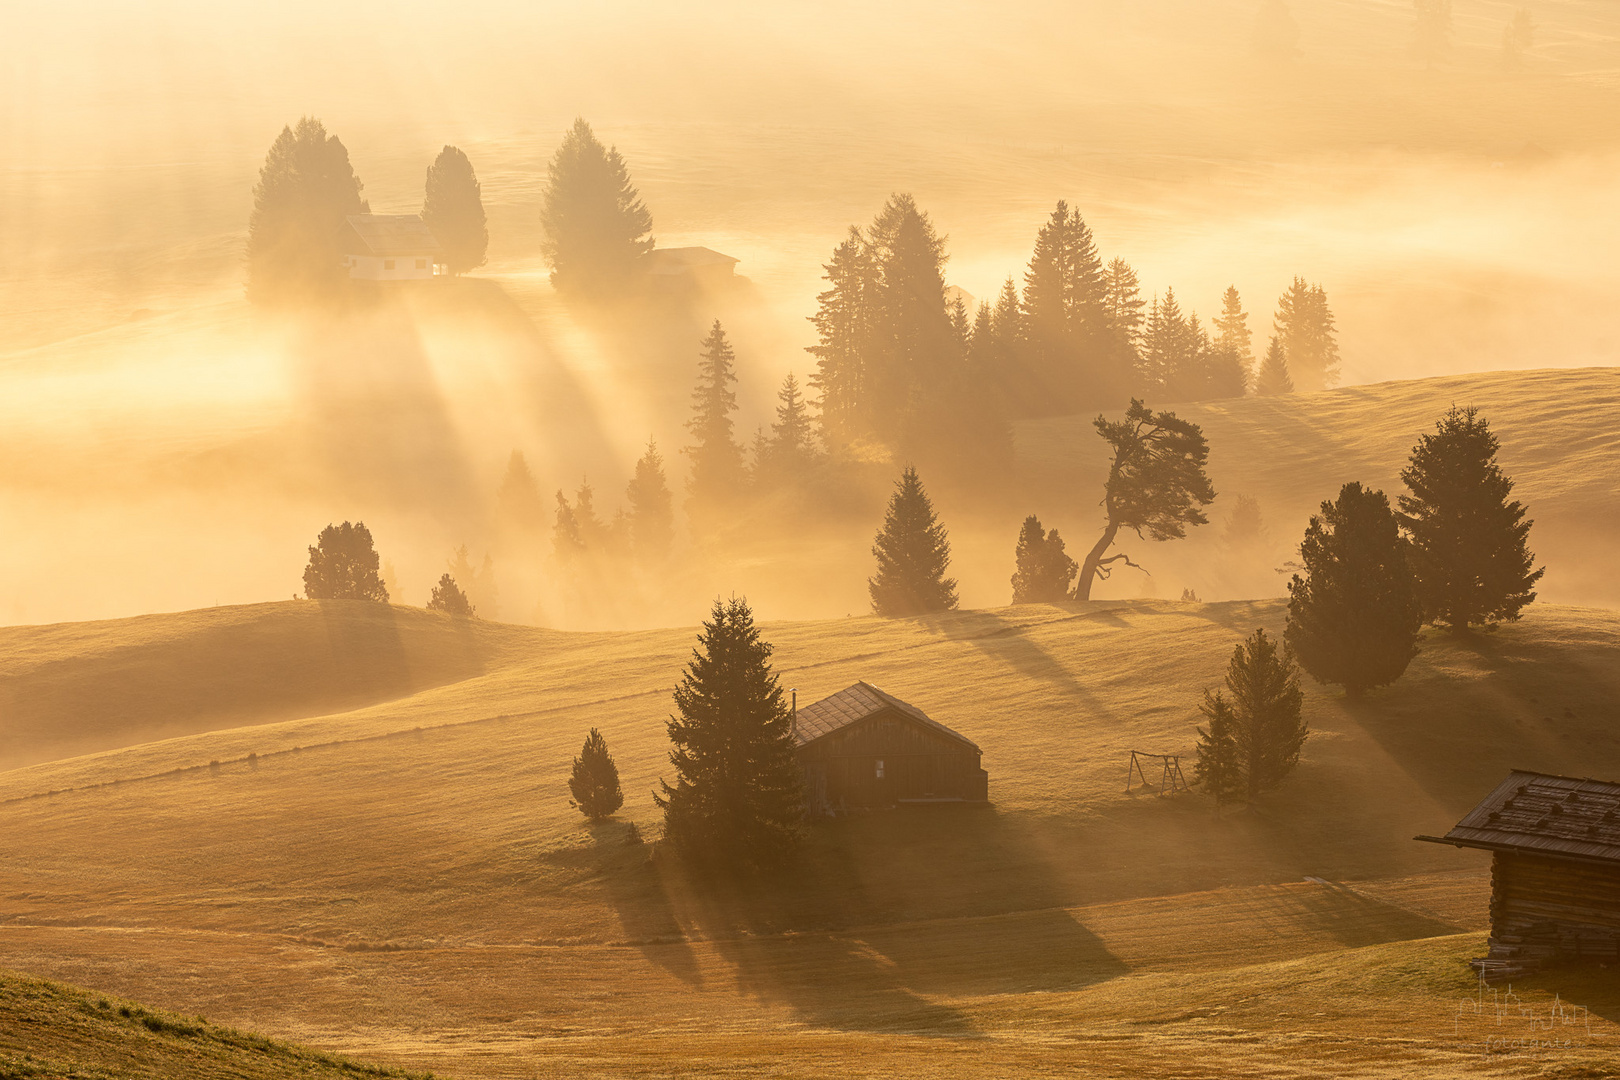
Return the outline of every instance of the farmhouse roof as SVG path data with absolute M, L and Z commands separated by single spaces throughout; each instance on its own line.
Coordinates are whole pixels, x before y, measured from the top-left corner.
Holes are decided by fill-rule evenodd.
M 960 734 L 929 717 L 920 709 L 863 681 L 819 701 L 799 709 L 796 714 L 795 735 L 797 743 L 801 746 L 886 710 L 895 710 L 976 750 L 977 746 Z
M 1620 862 L 1620 783 L 1515 770 L 1443 837 L 1420 839 L 1488 850 L 1569 857 L 1589 861 Z
M 392 215 L 365 214 L 347 216 L 345 237 L 352 249 L 349 254 L 366 254 L 383 257 L 400 256 L 437 255 L 442 253 L 441 246 L 419 215 Z
M 706 247 L 694 246 L 675 248 L 656 248 L 647 253 L 645 267 L 649 274 L 675 275 L 695 269 L 710 267 L 733 267 L 739 260 Z

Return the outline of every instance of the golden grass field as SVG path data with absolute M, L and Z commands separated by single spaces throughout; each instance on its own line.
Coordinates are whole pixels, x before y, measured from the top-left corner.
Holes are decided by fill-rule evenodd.
M 1231 646 L 1257 624 L 1280 631 L 1279 603 L 1110 602 L 973 611 L 916 620 L 851 619 L 766 625 L 780 676 L 807 701 L 864 678 L 921 706 L 982 745 L 994 806 L 852 817 L 816 827 L 791 879 L 727 885 L 694 881 L 657 849 L 625 842 L 629 820 L 653 838 L 670 690 L 694 637 L 691 628 L 589 635 L 452 620 L 411 608 L 292 601 L 169 616 L 0 631 L 0 671 L 15 701 L 56 701 L 55 726 L 81 754 L 0 773 L 0 965 L 383 1064 L 467 1076 L 1119 1075 L 1248 1076 L 1605 1075 L 1616 1059 L 1620 997 L 1605 973 L 1550 974 L 1516 990 L 1543 1012 L 1557 996 L 1591 1010 L 1567 1048 L 1488 1055 L 1484 1040 L 1505 1031 L 1458 1006 L 1474 990 L 1463 960 L 1482 951 L 1488 875 L 1483 857 L 1409 840 L 1445 829 L 1510 767 L 1608 776 L 1620 770 L 1613 713 L 1620 614 L 1536 605 L 1522 623 L 1471 641 L 1430 634 L 1405 679 L 1357 704 L 1311 685 L 1306 710 L 1313 732 L 1298 772 L 1256 812 L 1216 814 L 1202 796 L 1123 793 L 1127 751 L 1190 752 L 1198 691 L 1218 679 Z M 602 728 L 619 762 L 628 801 L 617 819 L 590 828 L 567 803 L 565 771 L 590 725 Z M 246 728 L 232 686 L 256 702 L 273 685 L 300 686 Z M 396 675 L 360 679 L 345 656 Z

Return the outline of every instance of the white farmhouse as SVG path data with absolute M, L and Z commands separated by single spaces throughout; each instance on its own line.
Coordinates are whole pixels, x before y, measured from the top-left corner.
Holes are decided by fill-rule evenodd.
M 443 250 L 419 215 L 392 215 L 365 214 L 347 216 L 339 237 L 339 245 L 350 279 L 381 281 L 424 279 L 448 273 Z

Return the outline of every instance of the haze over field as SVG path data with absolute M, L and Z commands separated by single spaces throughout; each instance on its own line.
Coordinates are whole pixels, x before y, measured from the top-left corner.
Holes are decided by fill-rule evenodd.
M 610 512 L 649 433 L 660 440 L 678 492 L 696 342 L 709 317 L 725 317 L 740 354 L 740 433 L 766 420 L 782 373 L 806 373 L 821 266 L 849 223 L 867 221 L 891 191 L 911 191 L 948 239 L 947 281 L 984 300 L 1025 267 L 1035 230 L 1058 197 L 1083 210 L 1105 257 L 1128 257 L 1151 294 L 1173 284 L 1185 307 L 1213 316 L 1227 284 L 1242 291 L 1261 348 L 1275 299 L 1296 273 L 1324 284 L 1335 306 L 1346 384 L 1472 371 L 1613 364 L 1616 224 L 1611 183 L 1620 150 L 1620 50 L 1611 9 L 1600 1 L 1531 4 L 1536 36 L 1519 72 L 1501 71 L 1501 33 L 1518 4 L 1457 2 L 1449 51 L 1430 67 L 1414 56 L 1408 4 L 1295 3 L 1300 56 L 1282 63 L 1254 56 L 1255 3 L 867 6 L 570 9 L 475 6 L 448 20 L 428 5 L 282 5 L 249 12 L 178 3 L 147 10 L 68 3 L 16 14 L 6 40 L 0 135 L 0 453 L 7 464 L 0 549 L 20 573 L 0 597 L 0 618 L 38 622 L 284 597 L 295 591 L 302 546 L 327 519 L 366 518 L 411 602 L 420 603 L 453 547 L 495 553 L 503 619 L 592 624 L 562 611 L 535 545 L 497 536 L 490 505 L 509 452 L 525 451 L 545 492 L 589 477 Z M 274 133 L 303 114 L 319 115 L 346 144 L 375 212 L 415 212 L 425 166 L 447 141 L 468 150 L 484 187 L 495 311 L 416 312 L 397 338 L 318 348 L 244 304 L 242 251 L 252 186 Z M 646 340 L 584 324 L 553 299 L 540 255 L 539 198 L 547 160 L 576 114 L 625 154 L 663 247 L 700 243 L 735 256 L 752 285 Z M 706 594 L 746 587 L 772 616 L 844 614 L 863 605 L 865 543 L 846 540 L 817 557 L 849 586 L 806 593 L 786 568 L 693 568 L 678 603 L 596 617 L 607 626 L 677 621 Z M 1072 543 L 1091 536 L 1096 492 L 1078 489 L 1049 505 L 958 512 L 959 577 L 971 603 L 1002 603 L 1015 523 L 1032 508 L 1064 520 Z M 1272 531 L 1290 543 L 1323 489 L 1295 497 Z M 1548 598 L 1590 602 L 1588 577 L 1553 574 Z M 1211 575 L 1188 574 L 1152 589 L 1220 591 Z

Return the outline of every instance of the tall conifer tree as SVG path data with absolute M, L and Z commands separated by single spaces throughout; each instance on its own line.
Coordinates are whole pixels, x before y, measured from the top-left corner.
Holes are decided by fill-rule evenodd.
M 673 543 L 674 529 L 672 497 L 665 474 L 662 457 L 653 439 L 649 438 L 647 449 L 636 464 L 633 476 L 627 486 L 629 543 L 635 555 L 646 562 L 655 562 L 668 556 Z
M 692 464 L 687 486 L 690 500 L 700 512 L 717 509 L 733 501 L 741 491 L 746 474 L 742 449 L 734 439 L 732 413 L 737 409 L 737 398 L 730 385 L 735 382 L 735 357 L 720 321 L 716 320 L 701 347 L 698 382 L 693 394 L 693 416 L 687 425 L 694 440 L 686 450 Z
M 249 221 L 247 249 L 249 299 L 259 304 L 305 301 L 332 293 L 343 281 L 339 235 L 347 216 L 370 212 L 361 195 L 362 185 L 351 165 L 347 151 L 337 137 L 328 134 L 319 120 L 305 116 L 293 127 L 285 127 L 270 148 L 253 193 L 254 202 Z
M 674 697 L 676 712 L 667 723 L 676 783 L 660 782 L 662 794 L 654 797 L 664 814 L 665 838 L 693 862 L 734 869 L 757 870 L 779 865 L 791 856 L 799 840 L 804 806 L 802 775 L 797 760 L 790 710 L 770 664 L 772 647 L 761 638 L 746 601 L 734 598 L 724 603 L 717 600 Z
M 1302 277 L 1295 277 L 1290 287 L 1280 298 L 1274 325 L 1276 335 L 1280 339 L 1291 377 L 1301 391 L 1310 392 L 1334 386 L 1338 378 L 1340 357 L 1336 339 L 1336 323 L 1321 285 L 1310 285 Z
M 487 257 L 488 235 L 485 212 L 481 200 L 481 189 L 469 159 L 459 148 L 446 145 L 427 171 L 422 219 L 444 250 L 445 258 L 451 273 L 459 275 L 483 265 Z
M 1295 388 L 1288 366 L 1280 337 L 1274 334 L 1270 340 L 1266 354 L 1256 375 L 1255 388 L 1257 394 L 1263 396 L 1279 396 L 1293 393 Z
M 1240 800 L 1252 805 L 1263 792 L 1275 788 L 1296 765 L 1309 729 L 1302 717 L 1303 694 L 1293 658 L 1264 633 L 1260 628 L 1235 648 L 1229 664 L 1224 691 L 1206 692 L 1201 708 L 1210 725 L 1199 729 L 1195 780 L 1222 803 Z
M 1319 682 L 1341 684 L 1351 698 L 1398 679 L 1416 654 L 1422 609 L 1395 518 L 1383 491 L 1364 489 L 1358 481 L 1345 484 L 1336 500 L 1322 502 L 1320 515 L 1312 516 L 1300 549 L 1304 575 L 1295 574 L 1289 584 L 1290 597 L 1286 641 L 1303 667 Z
M 591 728 L 585 741 L 580 755 L 574 759 L 569 784 L 572 805 L 593 822 L 602 820 L 617 811 L 624 804 L 617 767 L 604 739 L 597 728 Z
M 1534 557 L 1526 545 L 1530 526 L 1524 503 L 1509 499 L 1514 485 L 1495 460 L 1500 443 L 1475 408 L 1453 409 L 1437 423 L 1435 433 L 1421 436 L 1401 477 L 1411 493 L 1398 498 L 1400 524 L 1410 542 L 1409 550 L 1426 622 L 1446 625 L 1455 633 L 1475 624 L 1492 627 L 1499 621 L 1514 621 L 1535 596 L 1534 587 L 1545 571 L 1534 567 Z
M 1247 315 L 1242 306 L 1241 296 L 1235 286 L 1229 286 L 1222 296 L 1222 313 L 1215 323 L 1216 331 L 1214 343 L 1215 349 L 1225 365 L 1235 363 L 1240 373 L 1244 393 L 1253 380 L 1254 361 L 1251 342 L 1252 335 L 1247 323 Z
M 839 447 L 874 434 L 868 382 L 868 360 L 877 345 L 873 306 L 876 302 L 876 271 L 859 228 L 851 227 L 849 235 L 834 250 L 831 261 L 823 267 L 829 288 L 818 296 L 818 311 L 811 319 L 820 341 L 807 349 L 818 362 L 808 381 L 819 396 L 817 401 L 822 437 L 829 447 Z
M 944 526 L 940 523 L 915 469 L 908 466 L 897 484 L 872 550 L 877 559 L 877 573 L 867 582 L 874 612 L 885 617 L 902 617 L 955 609 L 958 603 L 955 580 L 944 576 L 950 563 L 950 546 Z
M 1070 598 L 1070 587 L 1078 571 L 1078 566 L 1066 552 L 1064 544 L 1056 528 L 1046 533 L 1037 516 L 1032 514 L 1026 518 L 1021 528 L 1015 551 L 1015 572 L 1012 578 L 1013 604 L 1060 602 Z
M 644 257 L 653 247 L 651 216 L 631 182 L 627 165 L 616 149 L 603 146 L 584 118 L 576 119 L 551 161 L 543 195 L 542 224 L 546 233 L 541 252 L 552 267 L 551 282 L 559 292 L 595 299 L 612 298 L 630 289 Z

